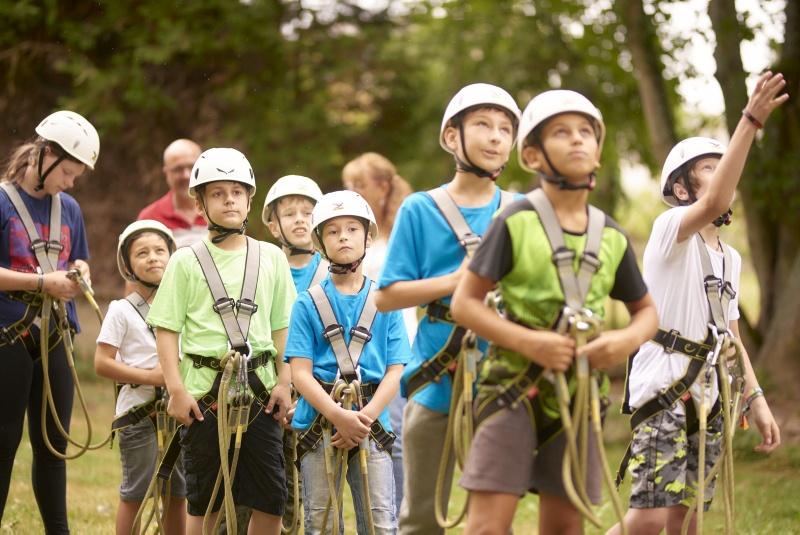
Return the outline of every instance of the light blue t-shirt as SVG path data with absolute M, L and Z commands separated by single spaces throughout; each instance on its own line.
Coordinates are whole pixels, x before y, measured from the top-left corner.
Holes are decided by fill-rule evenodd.
M 399 209 L 390 238 L 385 262 L 378 281 L 378 288 L 386 287 L 395 282 L 421 280 L 446 275 L 458 269 L 465 256 L 465 251 L 459 244 L 454 233 L 430 196 L 424 192 L 417 192 L 406 198 Z M 407 396 L 406 388 L 408 379 L 424 362 L 432 357 L 445 346 L 454 326 L 443 322 L 430 322 L 425 316 L 420 322 L 413 346 L 413 358 L 405 368 L 401 381 L 401 395 Z M 428 408 L 445 414 L 449 413 L 452 388 L 449 378 L 446 374 L 440 384 L 431 383 L 413 395 L 414 401 Z M 481 235 L 485 232 L 494 214 L 498 211 L 500 203 L 500 188 L 496 186 L 496 192 L 491 202 L 483 207 L 469 208 L 458 207 L 474 234 Z M 488 344 L 485 340 L 479 339 L 478 348 L 484 353 Z M 447 296 L 440 300 L 449 305 L 451 297 Z M 515 200 L 523 198 L 523 195 L 515 195 Z
M 308 289 L 312 281 L 321 260 L 321 256 L 319 252 L 315 251 L 312 258 L 311 262 L 303 268 L 290 268 L 296 291 L 298 295 Z
M 313 360 L 313 377 L 331 384 L 337 376 L 338 365 L 330 343 L 322 337 L 324 327 L 309 292 L 305 291 L 297 297 L 292 309 L 284 360 L 288 363 L 290 358 L 308 358 Z M 394 311 L 386 314 L 378 313 L 370 330 L 372 338 L 364 347 L 358 363 L 363 383 L 379 383 L 384 377 L 387 366 L 407 363 L 411 358 L 411 351 L 401 311 Z M 357 295 L 342 295 L 328 276 L 320 284 L 327 296 L 337 320 L 344 328 L 343 336 L 346 343 L 350 342 L 350 330 L 356 326 L 368 294 L 370 280 L 364 276 L 364 285 Z M 294 429 L 304 430 L 310 427 L 318 413 L 301 395 L 293 419 Z M 378 418 L 386 431 L 391 431 L 388 406 Z

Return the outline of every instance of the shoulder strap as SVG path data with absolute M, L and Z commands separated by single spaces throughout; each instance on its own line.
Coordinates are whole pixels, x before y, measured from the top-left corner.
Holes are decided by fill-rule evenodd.
M 602 235 L 605 224 L 605 214 L 594 206 L 588 205 L 588 219 L 586 243 L 579 262 L 577 273 L 574 268 L 575 251 L 567 248 L 563 232 L 552 204 L 542 189 L 539 188 L 525 195 L 537 212 L 553 252 L 552 259 L 556 266 L 567 306 L 574 310 L 579 310 L 583 307 L 591 285 L 592 279 L 601 265 L 598 255 L 602 240 Z
M 322 335 L 331 345 L 333 350 L 342 376 L 348 384 L 358 377 L 356 370 L 363 348 L 372 338 L 370 330 L 377 314 L 377 308 L 374 302 L 374 282 L 370 280 L 370 285 L 366 299 L 357 323 L 350 331 L 351 339 L 349 345 L 344 344 L 343 327 L 338 321 L 323 288 L 319 285 L 310 287 L 308 291 L 313 301 L 325 329 Z
M 244 277 L 240 300 L 235 302 L 228 295 L 222 280 L 211 256 L 210 252 L 204 242 L 200 241 L 191 246 L 197 258 L 203 272 L 214 302 L 213 308 L 220 316 L 231 346 L 240 349 L 246 346 L 251 316 L 258 310 L 254 300 L 257 287 L 260 256 L 260 247 L 259 242 L 247 236 L 247 251 Z
M 327 275 L 329 271 L 329 262 L 321 258 L 310 283 L 309 287 L 315 286 L 322 282 Z
M 510 192 L 501 189 L 500 194 L 500 202 L 499 207 L 502 209 L 514 202 L 514 194 Z
M 704 280 L 704 286 L 708 302 L 711 319 L 719 333 L 726 332 L 728 328 L 729 302 L 736 294 L 731 285 L 732 258 L 729 247 L 720 240 L 723 256 L 723 280 L 718 279 L 714 275 L 709 254 L 702 237 L 699 232 L 695 236 L 696 242 L 700 250 L 700 256 Z
M 18 214 L 29 237 L 32 249 L 43 272 L 48 273 L 58 270 L 58 257 L 63 248 L 60 242 L 61 232 L 61 203 L 60 194 L 51 195 L 51 203 L 49 229 L 49 241 L 45 242 L 40 237 L 28 210 L 17 190 L 13 185 L 4 181 L 0 186 L 7 195 Z
M 149 313 L 150 306 L 144 298 L 137 292 L 134 292 L 125 298 L 137 312 L 145 323 L 148 329 L 155 338 L 156 334 L 154 327 L 146 323 L 146 319 Z
M 474 234 L 457 205 L 445 188 L 440 187 L 431 190 L 427 192 L 434 202 L 451 228 L 461 246 L 469 257 L 473 255 L 481 241 L 481 236 Z

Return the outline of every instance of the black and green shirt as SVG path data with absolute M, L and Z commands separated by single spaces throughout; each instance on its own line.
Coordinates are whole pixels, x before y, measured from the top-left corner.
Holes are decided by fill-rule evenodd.
M 502 211 L 490 224 L 475 255 L 469 265 L 470 271 L 496 281 L 502 295 L 504 307 L 521 323 L 536 329 L 552 329 L 566 302 L 552 257 L 553 252 L 537 213 L 527 198 L 515 202 Z M 636 302 L 648 293 L 627 236 L 612 218 L 606 215 L 599 255 L 600 267 L 593 279 L 584 305 L 602 320 L 604 316 L 604 304 L 608 296 L 623 302 Z M 514 377 L 530 360 L 512 351 L 491 351 L 494 362 L 483 368 L 482 379 L 495 384 L 498 378 L 491 379 L 492 370 L 504 369 L 503 378 Z M 565 233 L 566 246 L 576 252 L 575 265 L 576 270 L 586 243 L 586 234 Z

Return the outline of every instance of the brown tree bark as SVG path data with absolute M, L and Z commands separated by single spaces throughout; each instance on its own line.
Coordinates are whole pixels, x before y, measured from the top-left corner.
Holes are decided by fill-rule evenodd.
M 650 139 L 659 164 L 664 162 L 669 152 L 676 143 L 673 116 L 667 98 L 662 74 L 663 66 L 659 58 L 661 50 L 654 24 L 644 11 L 642 2 L 638 0 L 624 0 L 622 9 L 623 21 L 628 31 L 627 44 L 631 52 L 634 70 Z

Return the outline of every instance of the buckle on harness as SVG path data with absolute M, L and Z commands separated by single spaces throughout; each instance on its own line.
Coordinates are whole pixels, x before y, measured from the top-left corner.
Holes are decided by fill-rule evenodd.
M 572 249 L 562 248 L 553 253 L 551 259 L 555 265 L 560 267 L 565 264 L 569 264 L 570 268 L 573 262 L 575 257 L 575 253 Z
M 362 346 L 372 340 L 372 335 L 370 331 L 365 328 L 360 326 L 355 327 L 351 328 L 350 333 L 351 338 L 354 337 L 359 338 L 362 342 Z
M 679 336 L 680 334 L 678 330 L 674 329 L 670 329 L 667 334 L 664 340 L 664 345 L 665 351 L 668 355 L 673 352 Z M 670 340 L 669 336 L 672 336 L 671 341 Z
M 326 327 L 322 334 L 323 339 L 327 341 L 332 337 L 338 334 L 342 334 L 344 331 L 344 327 L 339 324 L 334 324 Z
M 258 309 L 258 305 L 252 301 L 248 299 L 244 300 L 241 300 L 236 303 L 237 308 L 241 314 L 242 310 L 243 310 L 250 315 L 252 315 L 256 313 Z
M 15 337 L 11 335 L 9 329 L 2 327 L 0 330 L 0 341 L 6 344 L 10 345 L 14 345 L 16 341 Z
M 460 246 L 467 250 L 471 248 L 480 244 L 481 242 L 481 236 L 473 234 L 468 234 L 464 236 L 464 238 L 459 240 Z
M 580 261 L 591 268 L 591 273 L 595 274 L 599 268 L 602 264 L 602 263 L 597 256 L 591 253 L 585 252 L 581 254 Z
M 233 347 L 229 339 L 228 344 L 228 350 L 234 350 L 240 353 L 240 355 L 244 356 L 246 361 L 249 361 L 252 356 L 252 347 L 249 340 L 244 341 L 244 346 L 234 346 Z M 247 350 L 244 352 L 242 352 L 241 349 Z
M 229 309 L 233 309 L 236 303 L 232 298 L 221 298 L 213 304 L 213 308 L 216 313 L 222 315 L 222 311 Z

